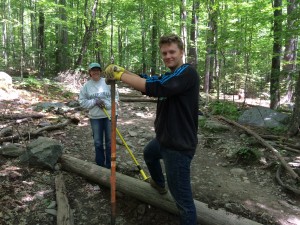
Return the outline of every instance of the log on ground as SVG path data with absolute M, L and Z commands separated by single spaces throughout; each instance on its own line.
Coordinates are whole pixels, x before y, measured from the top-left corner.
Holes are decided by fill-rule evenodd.
M 158 194 L 147 182 L 140 180 L 118 173 L 116 173 L 116 190 L 149 204 L 174 214 L 179 215 L 177 208 L 170 194 L 162 195 Z M 61 165 L 64 170 L 75 173 L 89 180 L 110 188 L 110 177 L 111 171 L 105 168 L 103 168 L 92 163 L 81 160 L 64 154 L 61 158 Z M 222 209 L 214 209 L 208 208 L 207 204 L 194 200 L 197 212 L 197 219 L 201 224 L 208 225 L 259 225 L 259 223 L 228 212 Z
M 57 225 L 74 225 L 74 221 L 73 216 L 68 200 L 65 186 L 63 178 L 63 176 L 60 172 L 60 174 L 56 176 L 55 181 L 56 191 L 57 211 Z

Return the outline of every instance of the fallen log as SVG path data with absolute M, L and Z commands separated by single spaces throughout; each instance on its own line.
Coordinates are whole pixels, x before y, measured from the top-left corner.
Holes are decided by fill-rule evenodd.
M 45 115 L 38 113 L 34 113 L 32 114 L 5 114 L 0 116 L 0 119 L 4 119 L 3 120 L 7 119 L 11 119 L 15 120 L 20 119 L 30 118 L 37 119 L 43 118 Z
M 268 143 L 261 137 L 258 134 L 251 130 L 231 120 L 224 118 L 226 117 L 219 116 L 219 118 L 225 121 L 230 124 L 234 125 L 244 130 L 249 134 L 255 137 L 262 145 L 266 147 L 274 153 L 277 158 L 283 166 L 289 173 L 294 179 L 300 181 L 300 178 L 295 172 L 287 163 L 284 159 L 280 154 L 277 149 L 276 149 L 271 145 Z
M 157 103 L 157 99 L 144 98 L 140 97 L 141 98 L 120 98 L 120 101 L 123 102 L 152 102 Z
M 0 137 L 0 144 L 7 141 L 14 141 L 22 138 L 29 139 L 34 138 L 42 134 L 42 132 L 46 131 L 50 131 L 64 128 L 65 127 L 69 124 L 72 123 L 77 123 L 80 121 L 76 118 L 68 118 L 68 119 L 61 123 L 55 125 L 51 125 L 44 127 L 38 129 L 31 132 L 32 133 L 27 132 L 21 133 L 23 134 L 18 134 L 6 137 Z
M 162 209 L 174 214 L 179 214 L 176 206 L 170 194 L 162 195 L 158 194 L 154 189 L 150 187 L 149 183 L 118 173 L 116 173 L 116 190 L 154 206 Z M 110 175 L 111 171 L 105 168 L 96 165 L 67 155 L 62 155 L 61 160 L 62 169 L 75 173 L 103 186 L 110 187 Z M 259 223 L 228 212 L 222 209 L 214 209 L 208 208 L 207 204 L 194 200 L 197 212 L 197 219 L 201 224 L 208 225 L 259 225 Z
M 63 176 L 61 173 L 57 175 L 55 179 L 56 194 L 57 208 L 57 225 L 72 225 L 74 224 L 74 220 L 73 216 L 72 211 L 68 202 L 68 199 L 66 194 L 66 190 L 63 178 Z

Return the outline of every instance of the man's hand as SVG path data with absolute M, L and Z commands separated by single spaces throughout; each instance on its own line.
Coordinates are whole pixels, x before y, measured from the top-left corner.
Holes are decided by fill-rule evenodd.
M 101 108 L 105 108 L 105 105 L 104 101 L 99 98 L 96 98 L 95 101 L 95 105 Z
M 120 80 L 122 75 L 125 71 L 125 69 L 119 66 L 112 64 L 108 66 L 107 66 L 104 72 L 106 76 L 106 78 L 111 79 Z

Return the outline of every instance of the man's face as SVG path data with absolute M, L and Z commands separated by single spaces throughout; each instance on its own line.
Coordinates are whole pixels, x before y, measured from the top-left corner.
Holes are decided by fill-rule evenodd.
M 91 68 L 89 72 L 91 77 L 94 81 L 96 81 L 100 80 L 100 68 L 92 68 L 92 70 Z
M 181 50 L 179 49 L 177 44 L 173 43 L 169 44 L 163 44 L 160 49 L 161 55 L 164 62 L 167 67 L 170 68 L 171 71 L 173 71 L 179 67 L 183 64 L 183 58 L 182 60 L 183 54 L 183 50 Z

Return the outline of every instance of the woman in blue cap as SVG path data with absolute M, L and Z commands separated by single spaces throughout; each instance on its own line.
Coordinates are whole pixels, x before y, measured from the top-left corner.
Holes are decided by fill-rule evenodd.
M 111 117 L 111 86 L 106 84 L 105 78 L 101 77 L 101 73 L 102 69 L 99 63 L 91 63 L 88 68 L 88 72 L 91 79 L 84 84 L 80 91 L 79 98 L 80 106 L 89 110 L 88 117 L 89 115 L 93 135 L 95 150 L 95 160 L 97 165 L 111 169 L 111 121 L 107 117 L 102 109 L 105 108 Z M 119 96 L 117 91 L 116 94 L 116 103 L 118 103 Z M 118 107 L 116 107 L 116 116 L 118 111 Z

